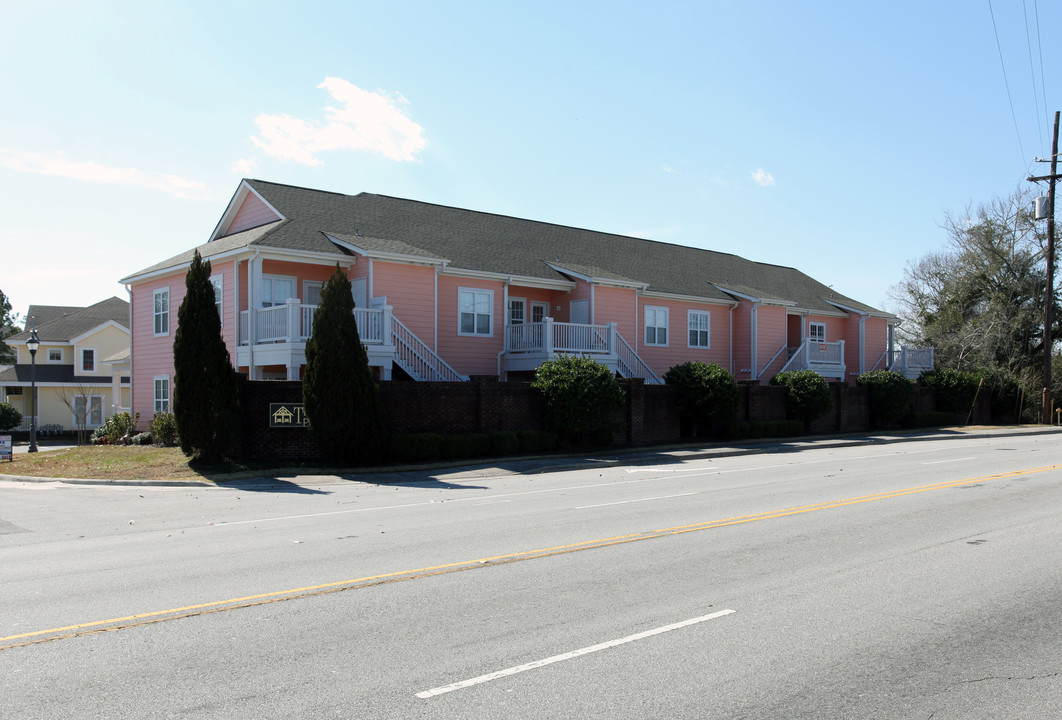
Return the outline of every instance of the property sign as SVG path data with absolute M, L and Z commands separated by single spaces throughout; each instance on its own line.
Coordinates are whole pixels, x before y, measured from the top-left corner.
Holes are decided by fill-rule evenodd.
M 303 403 L 271 403 L 269 411 L 269 428 L 300 428 L 309 426 L 309 420 L 305 413 Z
M 13 450 L 12 435 L 0 435 L 0 460 L 4 460 L 13 461 Z

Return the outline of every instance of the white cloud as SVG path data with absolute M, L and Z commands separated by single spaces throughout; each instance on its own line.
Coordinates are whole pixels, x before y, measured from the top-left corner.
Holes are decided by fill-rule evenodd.
M 375 153 L 398 162 L 415 161 L 427 143 L 423 135 L 424 129 L 405 115 L 401 107 L 409 102 L 401 95 L 365 91 L 340 78 L 328 77 L 317 87 L 326 89 L 339 106 L 327 106 L 325 122 L 293 117 L 286 114 L 258 116 L 254 121 L 258 128 L 258 135 L 251 138 L 254 143 L 271 156 L 313 166 L 319 165 L 323 162 L 317 155 L 322 152 L 342 149 Z
M 670 174 L 678 175 L 682 173 L 681 172 L 669 164 L 665 163 L 661 168 L 663 172 Z
M 203 199 L 213 197 L 206 185 L 200 182 L 161 172 L 147 172 L 133 168 L 122 168 L 103 165 L 90 161 L 77 161 L 69 159 L 61 153 L 52 156 L 9 149 L 0 147 L 0 166 L 19 171 L 61 177 L 99 184 L 114 184 L 160 191 L 185 199 Z
M 769 187 L 775 185 L 775 177 L 761 168 L 758 168 L 750 174 L 753 181 L 762 187 Z
M 248 159 L 240 159 L 235 162 L 232 167 L 232 171 L 233 173 L 242 177 L 246 177 L 252 175 L 257 168 L 257 164 L 254 159 L 246 158 Z

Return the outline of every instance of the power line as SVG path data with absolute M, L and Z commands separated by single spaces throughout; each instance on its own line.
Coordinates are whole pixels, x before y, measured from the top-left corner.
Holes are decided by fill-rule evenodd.
M 1042 130 L 1039 121 L 1039 99 L 1035 90 L 1036 82 L 1036 78 L 1029 27 L 1027 8 L 1026 1 L 1023 0 L 1023 15 L 1026 34 L 1027 46 L 1029 58 L 1033 97 L 1034 97 L 1036 125 L 1039 134 L 1040 148 L 1044 147 Z
M 1046 94 L 1045 76 L 1043 66 L 1043 48 L 1040 36 L 1040 28 L 1038 12 L 1038 0 L 1034 0 L 1034 15 L 1036 24 L 1038 51 L 1040 63 L 1041 92 L 1044 103 L 1043 104 L 1045 115 L 1045 126 L 1049 126 L 1051 121 L 1048 106 Z
M 988 4 L 1000 60 L 1008 99 L 1020 152 L 1025 168 L 1029 167 L 1028 163 L 1024 163 L 1027 156 L 1024 151 L 1021 139 L 1008 81 L 1000 42 L 992 5 L 991 0 L 988 0 Z

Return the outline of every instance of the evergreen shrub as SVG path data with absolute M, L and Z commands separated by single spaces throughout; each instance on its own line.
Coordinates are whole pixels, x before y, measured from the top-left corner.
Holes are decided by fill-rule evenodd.
M 354 306 L 350 281 L 337 263 L 334 272 L 322 288 L 320 304 L 314 313 L 312 334 L 305 345 L 306 364 L 303 382 L 303 402 L 317 446 L 328 461 L 340 466 L 373 463 L 385 448 L 385 425 L 375 383 L 368 365 L 367 353 L 361 342 L 353 312 Z
M 915 395 L 915 385 L 901 373 L 884 370 L 875 370 L 863 373 L 856 378 L 857 385 L 868 388 L 869 394 L 869 409 L 872 426 L 880 428 L 896 426 L 903 416 L 911 411 Z
M 523 454 L 538 453 L 541 448 L 541 433 L 537 431 L 518 431 L 517 434 L 519 446 L 519 452 Z
M 919 384 L 935 389 L 936 410 L 967 414 L 973 405 L 980 381 L 980 376 L 976 373 L 957 370 L 950 368 L 942 368 L 936 370 L 923 372 L 918 379 Z
M 709 364 L 693 361 L 670 368 L 664 376 L 665 383 L 679 387 L 677 406 L 684 435 L 695 435 L 707 425 L 728 422 L 736 416 L 740 401 L 740 391 L 734 377 L 725 369 L 713 363 Z
M 815 420 L 829 412 L 833 405 L 832 394 L 826 381 L 822 376 L 810 370 L 778 372 L 771 380 L 769 384 L 786 387 L 785 405 L 787 418 L 800 421 L 804 424 L 805 429 Z
M 22 414 L 10 404 L 4 402 L 0 404 L 0 431 L 10 430 L 16 428 L 21 424 L 22 418 Z
M 495 431 L 490 434 L 490 448 L 489 452 L 492 457 L 502 457 L 518 454 L 520 449 L 519 437 L 515 431 Z
M 177 445 L 178 439 L 178 428 L 174 417 L 172 413 L 158 411 L 153 416 L 151 424 L 151 435 L 153 439 L 153 444 L 170 447 Z
M 625 394 L 611 370 L 604 365 L 584 356 L 566 355 L 557 359 L 544 362 L 537 370 L 531 386 L 541 394 L 546 424 L 567 444 L 588 440 L 591 433 L 607 425 L 609 414 L 623 406 Z

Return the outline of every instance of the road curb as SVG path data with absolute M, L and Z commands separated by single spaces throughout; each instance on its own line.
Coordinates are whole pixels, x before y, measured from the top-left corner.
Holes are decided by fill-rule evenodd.
M 899 431 L 882 434 L 848 436 L 822 435 L 789 440 L 750 440 L 724 446 L 693 448 L 689 445 L 672 445 L 644 448 L 633 448 L 592 458 L 581 456 L 556 457 L 557 463 L 528 469 L 522 472 L 529 474 L 612 466 L 622 463 L 633 465 L 646 465 L 661 462 L 733 457 L 754 454 L 793 452 L 815 448 L 843 448 L 876 445 L 883 445 L 922 440 L 977 439 L 1062 433 L 1062 426 L 1005 426 L 972 430 L 960 428 L 944 428 L 931 433 L 920 431 Z M 227 482 L 258 480 L 268 483 L 278 475 L 290 476 L 297 484 L 299 477 L 314 474 L 308 470 L 331 476 L 378 475 L 456 468 L 475 468 L 491 463 L 464 463 L 450 462 L 380 468 L 348 468 L 327 472 L 314 468 L 279 468 L 264 470 L 253 475 L 216 481 L 204 480 L 162 480 L 62 478 L 0 474 L 0 482 L 58 483 L 81 485 L 107 485 L 137 487 L 226 487 Z M 509 463 L 545 459 L 540 456 L 504 458 Z

